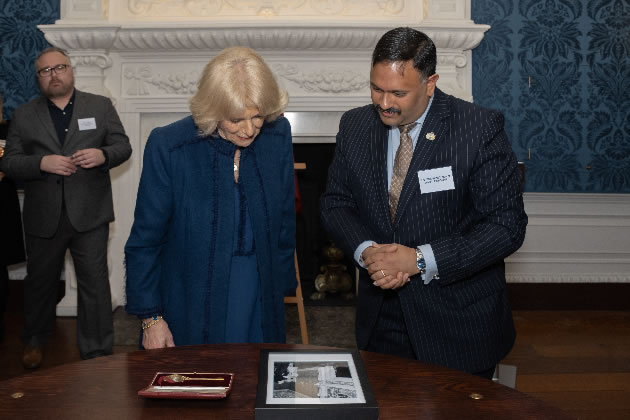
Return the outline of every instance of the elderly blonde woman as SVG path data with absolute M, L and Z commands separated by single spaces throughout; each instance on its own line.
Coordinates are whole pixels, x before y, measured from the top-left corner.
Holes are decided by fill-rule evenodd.
M 295 286 L 295 269 L 293 263 L 295 240 L 294 179 L 290 124 L 281 114 L 289 101 L 286 92 L 279 87 L 271 71 L 260 56 L 247 47 L 227 48 L 208 63 L 201 76 L 197 92 L 190 102 L 191 116 L 152 131 L 146 145 L 132 231 L 125 247 L 127 282 L 127 312 L 142 319 L 142 346 L 147 349 L 181 345 L 232 342 L 285 342 L 284 293 Z

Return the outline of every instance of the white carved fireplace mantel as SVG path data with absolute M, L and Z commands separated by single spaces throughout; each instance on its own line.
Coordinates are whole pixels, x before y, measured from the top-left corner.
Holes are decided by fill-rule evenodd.
M 470 0 L 61 0 L 61 19 L 54 24 L 38 26 L 51 44 L 65 49 L 70 53 L 75 72 L 77 88 L 111 97 L 132 143 L 133 153 L 129 161 L 112 171 L 113 189 L 116 220 L 110 227 L 109 265 L 113 307 L 124 305 L 124 245 L 131 228 L 145 140 L 152 128 L 172 122 L 188 113 L 188 100 L 196 90 L 196 83 L 204 65 L 223 48 L 242 44 L 256 49 L 266 60 L 290 95 L 287 117 L 291 120 L 295 142 L 333 142 L 341 112 L 370 102 L 369 77 L 370 58 L 374 46 L 385 31 L 398 26 L 409 26 L 424 31 L 435 41 L 438 53 L 439 88 L 466 100 L 472 101 L 471 50 L 480 43 L 489 26 L 476 24 L 470 20 Z M 56 309 L 59 315 L 76 315 L 76 279 L 69 259 L 66 265 L 66 296 Z M 528 272 L 516 277 L 535 281 L 536 277 Z

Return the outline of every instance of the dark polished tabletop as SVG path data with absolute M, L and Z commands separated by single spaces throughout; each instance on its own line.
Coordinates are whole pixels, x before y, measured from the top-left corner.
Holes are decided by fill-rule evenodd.
M 221 345 L 187 346 L 156 350 L 126 353 L 78 362 L 43 370 L 0 382 L 0 419 L 58 418 L 69 419 L 169 419 L 173 418 L 196 419 L 253 419 L 258 378 L 259 349 L 281 350 L 294 349 L 326 349 L 316 346 L 269 344 L 225 344 Z M 569 419 L 568 414 L 539 400 L 499 384 L 460 372 L 415 361 L 369 352 L 361 352 L 371 387 L 378 404 L 380 419 L 555 419 Z M 170 372 L 231 372 L 235 374 L 232 392 L 227 398 L 218 400 L 184 400 L 146 399 L 138 396 L 137 391 L 148 386 L 157 371 Z M 482 399 L 473 399 L 470 394 L 480 394 Z

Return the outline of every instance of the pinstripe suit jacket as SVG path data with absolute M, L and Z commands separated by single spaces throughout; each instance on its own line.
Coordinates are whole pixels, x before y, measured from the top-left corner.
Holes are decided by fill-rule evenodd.
M 47 238 L 52 237 L 57 229 L 63 203 L 72 226 L 79 232 L 85 232 L 114 220 L 112 194 L 109 170 L 123 163 L 130 157 L 132 150 L 119 117 L 110 99 L 102 96 L 75 90 L 75 99 L 72 118 L 63 146 L 59 141 L 48 107 L 46 97 L 41 96 L 16 109 L 8 134 L 6 154 L 3 160 L 3 169 L 15 179 L 23 182 L 25 194 L 23 214 L 25 232 L 30 235 Z M 77 168 L 77 172 L 67 177 L 45 173 L 40 170 L 40 163 L 43 156 L 54 154 L 69 156 L 78 150 L 88 148 L 100 148 L 107 156 L 107 165 L 89 169 Z M 79 130 L 78 119 L 95 118 L 95 129 Z
M 411 343 L 419 360 L 471 372 L 489 369 L 506 355 L 513 345 L 515 334 L 505 283 L 504 259 L 520 247 L 524 239 L 527 220 L 523 205 L 521 179 L 516 160 L 504 130 L 502 114 L 488 110 L 448 95 L 436 89 L 433 102 L 422 128 L 403 187 L 395 220 L 390 220 L 386 161 L 388 132 L 372 105 L 345 112 L 341 120 L 334 157 L 329 172 L 326 191 L 321 200 L 322 219 L 326 229 L 347 255 L 352 255 L 361 242 L 371 240 L 380 243 L 398 243 L 411 247 L 430 243 L 434 252 L 440 277 L 425 286 L 417 275 L 405 286 L 397 290 Z M 373 286 L 366 269 L 361 269 L 357 310 L 356 333 L 358 347 L 365 350 L 369 341 L 379 339 L 371 336 L 383 297 L 383 290 Z M 417 171 L 451 166 L 455 189 L 422 194 L 420 189 Z M 435 133 L 435 141 L 427 140 L 426 133 Z

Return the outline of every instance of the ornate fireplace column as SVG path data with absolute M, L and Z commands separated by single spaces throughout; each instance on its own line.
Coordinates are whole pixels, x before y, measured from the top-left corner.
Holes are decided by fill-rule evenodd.
M 109 262 L 113 307 L 125 304 L 123 249 L 131 227 L 145 141 L 151 129 L 178 119 L 188 113 L 188 100 L 196 88 L 196 83 L 203 66 L 224 47 L 243 44 L 256 49 L 272 67 L 291 97 L 287 114 L 292 123 L 294 142 L 333 142 L 340 116 L 344 111 L 370 102 L 369 81 L 370 58 L 374 45 L 384 32 L 398 26 L 409 26 L 424 31 L 435 41 L 438 52 L 439 88 L 467 100 L 472 100 L 471 65 L 471 49 L 479 44 L 489 26 L 476 24 L 470 20 L 470 0 L 71 0 L 61 0 L 61 19 L 54 24 L 39 26 L 50 43 L 68 50 L 76 70 L 77 88 L 112 98 L 131 141 L 133 153 L 131 160 L 111 171 L 116 221 L 110 225 Z M 58 309 L 59 315 L 73 315 L 76 311 L 76 283 L 71 265 L 66 263 L 66 297 Z

